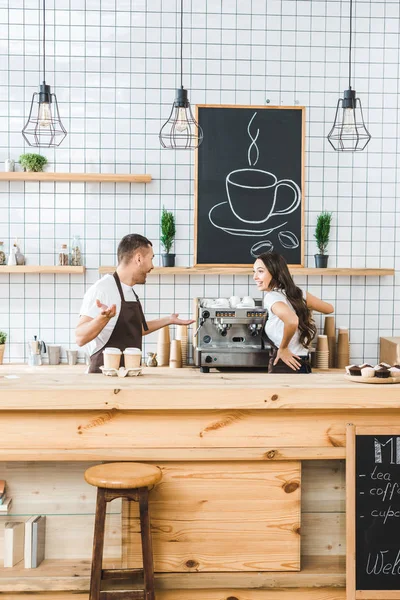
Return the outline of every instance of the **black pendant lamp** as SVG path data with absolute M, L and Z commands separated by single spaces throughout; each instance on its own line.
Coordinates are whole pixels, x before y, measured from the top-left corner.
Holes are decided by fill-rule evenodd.
M 183 86 L 182 82 L 183 76 L 183 0 L 181 0 L 181 31 L 180 54 L 181 76 L 181 87 L 176 90 L 176 97 L 169 117 L 162 127 L 159 134 L 159 139 L 162 147 L 169 149 L 195 149 L 200 145 L 203 139 L 203 133 L 202 129 L 194 118 L 188 98 L 188 92 Z
M 45 56 L 45 0 L 43 0 L 43 81 L 39 88 L 39 92 L 35 92 L 32 97 L 30 111 L 28 119 L 22 131 L 22 134 L 29 146 L 56 147 L 62 143 L 67 134 L 60 117 L 56 95 L 51 93 L 51 87 L 46 84 Z
M 350 0 L 350 32 L 349 55 L 349 89 L 344 92 L 344 97 L 339 99 L 337 106 L 334 124 L 327 137 L 334 150 L 345 152 L 355 152 L 364 150 L 371 138 L 364 121 L 361 102 L 356 96 L 356 91 L 351 88 L 351 61 L 352 39 L 352 8 L 353 0 Z

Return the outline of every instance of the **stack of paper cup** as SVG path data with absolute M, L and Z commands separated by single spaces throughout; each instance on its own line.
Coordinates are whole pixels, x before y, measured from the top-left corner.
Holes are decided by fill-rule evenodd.
M 349 333 L 347 328 L 339 328 L 337 348 L 337 367 L 343 369 L 350 364 L 350 354 Z
M 159 330 L 157 346 L 157 358 L 158 366 L 169 366 L 170 350 L 170 336 L 169 327 L 167 326 Z
M 173 340 L 171 343 L 171 348 L 169 366 L 172 368 L 181 368 L 182 366 L 181 342 L 180 340 L 179 340 Z
M 187 326 L 182 325 L 178 325 L 177 330 L 176 339 L 181 341 L 182 366 L 186 366 L 187 364 L 188 352 L 188 331 Z
M 329 352 L 328 339 L 327 335 L 318 335 L 317 339 L 316 354 L 316 365 L 318 369 L 329 369 Z
M 334 316 L 326 316 L 324 324 L 324 334 L 327 335 L 328 340 L 329 356 L 329 368 L 335 368 L 336 346 L 335 320 Z

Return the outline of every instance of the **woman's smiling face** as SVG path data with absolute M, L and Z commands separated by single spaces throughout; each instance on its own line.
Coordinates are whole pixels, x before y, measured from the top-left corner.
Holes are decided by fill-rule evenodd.
M 268 291 L 270 283 L 271 283 L 272 277 L 270 273 L 261 259 L 257 259 L 254 264 L 253 268 L 254 272 L 253 278 L 256 284 L 258 289 L 262 291 Z

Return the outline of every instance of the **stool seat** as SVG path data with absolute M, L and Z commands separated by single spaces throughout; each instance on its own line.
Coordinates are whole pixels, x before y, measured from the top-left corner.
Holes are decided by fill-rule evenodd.
M 86 470 L 84 476 L 87 483 L 100 488 L 111 489 L 130 489 L 146 487 L 157 484 L 162 478 L 162 472 L 160 468 L 155 466 L 141 463 L 125 462 L 110 463 L 93 466 Z

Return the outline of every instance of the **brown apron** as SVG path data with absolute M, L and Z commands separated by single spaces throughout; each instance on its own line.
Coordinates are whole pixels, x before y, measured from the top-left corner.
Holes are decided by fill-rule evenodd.
M 120 280 L 117 271 L 113 273 L 114 278 L 121 298 L 121 309 L 114 329 L 107 343 L 90 357 L 89 373 L 101 373 L 100 368 L 104 363 L 102 351 L 107 347 L 112 347 L 119 348 L 122 352 L 128 347 L 142 348 L 142 326 L 146 332 L 148 328 L 139 299 L 134 290 L 132 290 L 137 302 L 125 300 Z M 122 354 L 121 366 L 124 366 L 124 355 Z

